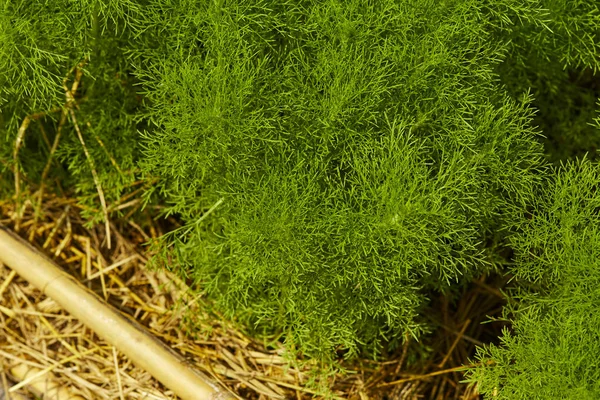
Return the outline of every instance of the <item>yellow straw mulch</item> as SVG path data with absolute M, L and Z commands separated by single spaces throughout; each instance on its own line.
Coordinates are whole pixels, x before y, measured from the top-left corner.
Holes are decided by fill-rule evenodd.
M 0 203 L 0 222 L 12 228 L 18 223 L 18 232 L 124 315 L 142 325 L 151 333 L 185 358 L 190 367 L 201 371 L 225 387 L 238 399 L 310 399 L 316 393 L 305 385 L 309 378 L 307 367 L 290 366 L 284 357 L 283 345 L 267 349 L 264 344 L 250 338 L 225 319 L 206 311 L 203 298 L 192 297 L 186 284 L 168 272 L 154 272 L 146 268 L 147 259 L 142 244 L 159 235 L 160 231 L 151 225 L 147 232 L 133 222 L 122 220 L 111 223 L 112 246 L 110 251 L 102 244 L 104 227 L 86 229 L 74 201 L 47 195 L 42 204 L 43 209 L 37 220 L 30 202 L 26 201 L 17 215 L 13 202 Z M 9 388 L 13 399 L 33 399 L 32 394 L 47 399 L 177 399 L 175 395 L 80 323 L 6 266 L 0 265 L 0 387 Z M 421 369 L 418 374 L 403 371 L 407 346 L 387 362 L 363 362 L 348 374 L 334 378 L 331 383 L 334 398 L 341 399 L 479 399 L 475 389 L 459 384 L 461 352 L 466 354 L 463 338 L 470 321 L 466 321 L 462 328 L 450 334 L 444 358 L 437 368 Z M 193 335 L 186 331 L 185 319 L 192 317 L 198 331 Z

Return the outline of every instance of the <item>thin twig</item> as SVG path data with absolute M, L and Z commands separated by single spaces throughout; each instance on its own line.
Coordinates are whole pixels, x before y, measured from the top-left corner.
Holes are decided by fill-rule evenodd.
M 49 141 L 48 136 L 44 127 L 41 121 L 37 119 L 37 123 L 38 127 L 39 128 L 42 135 L 42 138 L 48 150 L 50 150 L 51 146 L 50 142 Z
M 471 321 L 472 320 L 468 319 L 467 320 L 463 325 L 463 326 L 453 342 L 450 348 L 442 361 L 438 366 L 439 368 L 443 368 L 445 364 L 446 363 L 453 352 L 458 342 L 462 339 L 465 332 Z
M 88 150 L 84 140 L 75 115 L 73 109 L 69 109 L 70 115 L 80 142 L 82 145 L 85 154 L 91 169 L 94 182 L 96 186 L 99 196 L 104 216 L 106 234 L 107 246 L 109 250 L 111 247 L 110 225 L 107 207 L 103 191 L 95 166 L 94 162 Z
M 20 221 L 22 216 L 20 210 L 21 191 L 20 178 L 20 170 L 18 160 L 18 154 L 22 143 L 24 139 L 25 133 L 35 115 L 27 115 L 23 120 L 19 128 L 13 151 L 13 164 L 14 162 L 13 170 L 15 181 L 15 196 L 17 205 L 16 210 L 17 211 L 16 216 L 15 231 L 19 233 L 20 227 Z
M 83 73 L 81 69 L 85 64 L 85 59 L 78 66 L 72 69 L 69 73 L 63 80 L 63 87 L 65 90 L 66 103 L 61 109 L 61 115 L 56 134 L 49 153 L 48 159 L 41 176 L 40 186 L 38 192 L 38 210 L 40 210 L 43 197 L 44 187 L 44 183 L 50 170 L 53 161 L 53 157 L 58 147 L 63 129 L 67 119 L 68 110 L 75 105 L 74 94 L 77 90 L 83 76 Z M 69 90 L 66 84 L 68 77 L 73 71 L 77 67 L 74 82 Z M 36 222 L 38 217 L 36 212 Z
M 120 374 L 118 362 L 117 353 L 116 349 L 113 345 L 112 349 L 113 351 L 113 356 L 115 368 L 115 372 L 116 374 L 119 392 L 120 400 L 124 400 L 124 396 L 122 384 Z
M 42 247 L 44 249 L 48 248 L 48 247 L 51 243 L 55 235 L 58 231 L 70 210 L 70 205 L 67 205 L 64 210 L 62 214 L 60 216 L 56 221 L 53 228 L 50 233 L 47 237 Z
M 411 377 L 405 378 L 390 382 L 382 383 L 376 387 L 386 387 L 396 385 L 402 383 L 413 381 L 423 380 L 431 377 L 450 373 L 454 372 L 465 371 L 471 368 L 481 365 L 483 363 L 478 363 L 456 367 L 438 371 L 434 371 L 434 372 L 422 375 L 416 375 Z M 492 361 L 488 361 L 487 364 L 493 363 Z
M 110 153 L 104 144 L 104 142 L 97 136 L 99 135 L 94 134 L 94 136 L 96 140 L 103 149 L 105 152 L 110 161 L 113 166 L 119 173 L 119 174 L 123 175 L 123 173 L 117 162 L 114 158 Z M 91 125 L 88 121 L 87 124 L 88 128 L 91 128 Z
M 410 339 L 410 335 L 407 331 L 405 334 L 405 340 L 404 342 L 401 356 L 397 366 L 396 365 L 395 374 L 399 372 L 404 362 L 408 352 L 409 341 Z
M 67 110 L 66 105 L 62 111 L 60 120 L 58 125 L 56 134 L 49 153 L 48 159 L 44 168 L 41 176 L 40 187 L 38 191 L 38 209 L 40 209 L 43 197 L 44 187 L 44 183 L 50 170 L 53 160 L 54 153 L 56 152 L 61 136 L 63 128 L 66 122 L 67 116 Z

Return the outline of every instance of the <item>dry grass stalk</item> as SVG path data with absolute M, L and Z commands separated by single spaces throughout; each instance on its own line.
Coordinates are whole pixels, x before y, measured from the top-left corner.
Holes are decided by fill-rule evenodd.
M 93 158 L 90 155 L 84 140 L 75 115 L 73 109 L 70 109 L 69 112 L 79 140 L 82 146 L 87 160 L 90 166 L 95 186 L 98 192 L 104 218 L 106 233 L 106 241 L 108 249 L 111 249 L 111 244 L 110 223 L 108 214 L 106 201 L 104 195 L 103 189 L 98 176 Z
M 28 115 L 24 118 L 19 128 L 13 149 L 13 172 L 15 180 L 15 196 L 17 204 L 17 209 L 20 210 L 21 196 L 21 180 L 19 164 L 19 157 L 18 157 L 20 149 L 25 137 L 25 134 L 31 122 L 40 119 L 48 114 L 61 110 L 57 108 L 46 112 L 41 112 Z M 15 231 L 19 232 L 21 214 L 18 212 L 15 227 Z

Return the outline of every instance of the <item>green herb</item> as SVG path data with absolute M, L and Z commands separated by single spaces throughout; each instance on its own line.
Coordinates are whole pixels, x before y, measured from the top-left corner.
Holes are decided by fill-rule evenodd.
M 600 21 L 598 6 L 592 1 L 431 1 L 427 0 L 337 1 L 193 1 L 189 0 L 83 1 L 52 0 L 44 2 L 5 0 L 0 10 L 0 194 L 7 199 L 21 183 L 37 190 L 43 177 L 48 189 L 74 192 L 90 224 L 104 221 L 144 183 L 144 205 L 161 205 L 165 216 L 175 216 L 183 226 L 161 237 L 153 262 L 191 280 L 194 290 L 207 295 L 216 308 L 260 337 L 283 337 L 293 358 L 298 355 L 319 361 L 323 377 L 341 356 L 350 358 L 360 353 L 378 356 L 384 345 L 394 346 L 409 334 L 418 339 L 429 328 L 420 314 L 432 292 L 458 288 L 477 276 L 512 264 L 500 249 L 511 246 L 520 256 L 512 270 L 524 286 L 534 275 L 540 299 L 550 296 L 543 310 L 527 295 L 515 315 L 516 336 L 505 333 L 506 346 L 481 355 L 501 364 L 533 335 L 543 348 L 548 338 L 536 335 L 544 324 L 574 332 L 565 313 L 568 291 L 557 293 L 547 256 L 566 256 L 558 239 L 570 228 L 552 225 L 564 216 L 558 210 L 574 182 L 592 182 L 595 165 L 585 162 L 558 172 L 547 163 L 595 151 L 598 132 L 594 126 Z M 502 380 L 494 368 L 477 369 L 472 375 L 486 393 L 509 393 L 512 382 L 525 377 L 510 369 Z M 593 265 L 584 248 L 573 252 L 571 265 Z M 561 269 L 561 285 L 577 280 L 578 269 Z M 66 94 L 80 73 L 81 84 L 69 102 Z M 551 200 L 553 178 L 565 197 Z M 19 129 L 28 115 L 31 121 L 17 147 Z M 572 355 L 586 361 L 591 354 L 574 351 Z M 591 87 L 580 90 L 573 82 L 583 82 Z M 532 358 L 527 368 L 541 370 Z M 587 208 L 582 218 L 594 219 Z M 580 228 L 590 236 L 593 228 Z

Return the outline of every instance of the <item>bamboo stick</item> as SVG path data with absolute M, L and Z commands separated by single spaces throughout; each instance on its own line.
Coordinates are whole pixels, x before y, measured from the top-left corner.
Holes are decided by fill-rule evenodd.
M 99 299 L 97 295 L 87 289 L 71 276 L 62 270 L 44 255 L 0 223 L 0 261 L 12 268 L 18 274 L 60 305 L 67 311 L 132 360 L 135 364 L 144 369 L 184 400 L 218 400 L 233 399 L 227 392 L 200 372 L 191 369 L 175 354 L 163 344 L 140 328 L 134 325 Z

